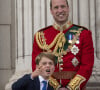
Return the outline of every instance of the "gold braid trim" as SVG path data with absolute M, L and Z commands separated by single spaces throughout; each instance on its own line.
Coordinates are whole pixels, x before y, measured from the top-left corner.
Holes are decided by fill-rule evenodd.
M 38 35 L 39 33 L 38 37 L 39 36 L 39 40 L 40 44 L 42 44 L 41 37 L 40 36 L 41 36 L 39 32 Z
M 80 90 L 80 86 L 85 80 L 86 82 L 86 78 L 80 75 L 76 75 L 70 82 L 67 87 L 68 88 L 70 89 L 68 90 Z
M 58 81 L 52 77 L 49 77 L 49 84 L 55 89 L 53 90 L 58 90 L 59 87 L 61 87 Z
M 55 47 L 53 53 L 54 54 L 57 56 L 59 56 L 59 53 L 57 53 L 57 49 L 63 47 L 66 41 L 64 34 L 65 33 L 62 33 L 59 38 Z
M 36 33 L 36 41 L 39 47 L 44 50 L 48 50 L 51 49 L 57 43 L 57 41 L 61 41 L 62 36 L 64 36 L 64 33 L 61 32 L 56 35 L 56 37 L 54 38 L 53 42 L 50 45 L 46 44 L 46 41 L 44 40 L 45 38 L 43 38 L 45 36 L 41 35 L 43 32 L 38 32 Z M 58 44 L 56 45 L 56 47 L 54 51 L 57 51 L 58 48 L 57 48 L 58 47 Z M 43 40 L 41 41 L 41 39 Z M 44 41 L 42 42 L 42 41 Z M 45 43 L 44 43 L 45 42 Z

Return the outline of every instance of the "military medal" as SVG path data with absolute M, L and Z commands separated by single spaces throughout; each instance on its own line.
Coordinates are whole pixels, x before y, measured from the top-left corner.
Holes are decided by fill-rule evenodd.
M 79 48 L 75 45 L 73 45 L 72 49 L 71 47 L 71 52 L 75 55 L 79 52 Z
M 73 66 L 76 67 L 79 63 L 78 59 L 75 57 L 74 57 L 71 62 L 72 62 Z
M 79 44 L 79 36 L 77 40 L 76 39 L 76 44 Z
M 79 40 L 78 41 L 77 39 L 76 44 L 79 44 Z
M 71 43 L 72 43 L 73 36 L 74 35 L 70 34 L 68 36 L 68 42 Z

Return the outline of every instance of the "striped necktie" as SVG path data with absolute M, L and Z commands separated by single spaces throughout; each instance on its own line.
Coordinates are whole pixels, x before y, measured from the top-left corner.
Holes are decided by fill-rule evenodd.
M 48 90 L 46 89 L 47 87 L 47 81 L 42 81 L 43 85 L 43 86 L 42 90 Z

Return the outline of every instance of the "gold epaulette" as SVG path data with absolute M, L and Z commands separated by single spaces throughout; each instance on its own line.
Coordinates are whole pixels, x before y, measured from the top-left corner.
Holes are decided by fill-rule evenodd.
M 67 87 L 69 90 L 80 90 L 80 85 L 87 79 L 85 78 L 84 77 L 80 75 L 76 75 L 70 82 Z
M 59 82 L 54 78 L 52 77 L 49 78 L 49 84 L 55 89 L 53 90 L 58 90 L 58 89 L 60 86 Z

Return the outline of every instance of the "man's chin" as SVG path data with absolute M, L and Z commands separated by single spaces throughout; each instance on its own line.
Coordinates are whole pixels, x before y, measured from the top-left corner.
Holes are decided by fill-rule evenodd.
M 57 24 L 64 24 L 66 22 L 65 19 L 60 19 L 57 21 L 55 21 L 59 23 Z

